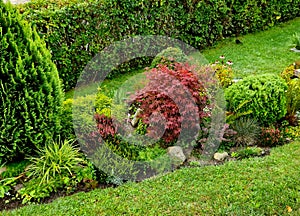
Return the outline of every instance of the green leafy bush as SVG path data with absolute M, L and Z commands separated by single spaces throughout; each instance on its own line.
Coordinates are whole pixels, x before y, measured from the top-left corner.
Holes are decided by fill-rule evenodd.
M 298 119 L 296 115 L 296 112 L 300 110 L 300 93 L 299 95 L 300 89 L 300 79 L 293 79 L 288 82 L 288 89 L 286 93 L 287 103 L 287 111 L 286 118 L 289 122 L 289 124 L 294 126 L 298 124 Z
M 296 126 L 294 127 L 290 126 L 285 129 L 286 130 L 285 133 L 287 138 L 291 140 L 299 140 L 300 138 L 300 126 Z
M 105 95 L 100 92 L 98 92 L 96 98 L 95 105 L 96 109 L 96 113 L 100 114 L 100 115 L 102 114 L 109 117 L 111 116 L 112 99 L 109 97 Z
M 131 35 L 164 35 L 176 38 L 196 48 L 202 48 L 214 44 L 217 40 L 225 37 L 248 33 L 267 28 L 276 24 L 300 16 L 299 0 L 291 1 L 228 1 L 224 0 L 194 1 L 185 0 L 181 1 L 173 0 L 163 1 L 153 0 L 149 1 L 141 0 L 134 1 L 128 0 L 108 0 L 104 1 L 100 0 L 86 1 L 81 0 L 63 1 L 50 1 L 50 3 L 37 0 L 21 6 L 19 10 L 23 13 L 24 17 L 36 26 L 38 31 L 46 41 L 53 54 L 53 59 L 58 68 L 60 76 L 63 81 L 66 90 L 74 87 L 80 74 L 87 63 L 94 55 L 115 41 L 119 41 Z M 120 69 L 115 71 L 115 75 L 136 67 L 142 67 L 151 63 L 151 59 L 143 58 L 129 63 Z
M 238 159 L 242 159 L 252 157 L 258 156 L 262 155 L 263 151 L 261 148 L 257 147 L 246 147 L 248 148 L 244 148 L 231 153 L 231 156 Z
M 183 52 L 180 48 L 170 47 L 168 47 L 168 48 L 159 53 L 153 60 L 151 64 L 152 69 L 153 68 L 160 64 L 167 65 L 173 64 L 176 63 L 184 63 L 188 62 L 188 58 Z
M 63 102 L 63 112 L 61 120 L 62 124 L 61 135 L 63 139 L 76 139 L 74 128 L 74 124 L 82 129 L 87 130 L 95 124 L 93 117 L 96 112 L 100 115 L 104 115 L 110 117 L 111 113 L 112 99 L 107 96 L 103 94 L 99 91 L 96 96 L 92 95 L 81 96 L 74 99 L 69 98 Z M 75 108 L 74 113 L 76 116 L 76 112 L 80 114 L 80 118 L 73 119 L 73 105 Z
M 286 95 L 287 85 L 283 79 L 276 75 L 270 74 L 256 75 L 249 76 L 242 80 L 234 84 L 225 90 L 225 96 L 227 103 L 227 110 L 230 112 L 234 111 L 242 103 L 246 101 L 250 101 L 242 106 L 239 110 L 240 113 L 246 112 L 250 113 L 246 116 L 250 118 L 256 119 L 263 125 L 269 126 L 284 117 L 287 111 L 286 108 Z
M 291 65 L 289 66 L 283 70 L 281 74 L 280 74 L 283 79 L 287 82 L 289 82 L 295 74 L 295 69 L 294 65 Z
M 212 68 L 214 69 L 216 78 L 218 79 L 220 84 L 223 88 L 227 88 L 228 86 L 232 85 L 233 81 L 234 75 L 233 71 L 231 67 L 232 63 L 230 60 L 225 63 L 224 60 L 225 57 L 224 56 L 220 56 L 221 60 L 221 63 L 220 61 L 216 61 L 213 65 L 212 63 Z
M 35 30 L 32 30 L 28 23 L 24 21 L 15 9 L 9 4 L 5 4 L 0 0 L 0 63 L 1 67 L 0 76 L 0 116 L 1 120 L 0 125 L 0 161 L 12 161 L 23 158 L 27 154 L 31 154 L 37 149 L 41 148 L 60 133 L 60 124 L 61 108 L 63 96 L 57 70 L 51 60 L 51 56 L 44 43 L 37 34 Z

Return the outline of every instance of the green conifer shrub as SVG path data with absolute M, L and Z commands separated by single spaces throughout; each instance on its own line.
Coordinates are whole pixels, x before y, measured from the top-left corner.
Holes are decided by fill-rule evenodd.
M 31 154 L 37 149 L 43 147 L 59 133 L 61 128 L 60 124 L 61 106 L 63 98 L 62 92 L 57 70 L 51 59 L 50 53 L 46 48 L 45 44 L 27 22 L 23 21 L 21 17 L 10 3 L 4 3 L 0 0 L 0 102 L 0 162 L 22 159 L 26 155 Z

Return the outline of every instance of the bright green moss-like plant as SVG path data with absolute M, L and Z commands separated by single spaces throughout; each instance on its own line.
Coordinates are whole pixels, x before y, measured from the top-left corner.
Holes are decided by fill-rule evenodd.
M 245 101 L 251 101 L 243 105 L 238 111 L 244 113 L 249 111 L 247 117 L 257 119 L 261 125 L 265 125 L 267 126 L 272 124 L 284 117 L 287 112 L 286 107 L 286 95 L 287 85 L 283 79 L 276 75 L 270 74 L 265 74 L 261 75 L 253 75 L 246 78 L 234 84 L 225 90 L 225 96 L 227 103 L 227 110 L 230 112 L 234 111 L 239 105 Z
M 242 159 L 251 157 L 260 156 L 262 155 L 263 151 L 261 148 L 257 147 L 246 147 L 248 148 L 241 149 L 231 153 L 231 156 L 238 159 Z
M 60 131 L 60 120 L 62 100 L 63 96 L 57 71 L 55 66 L 52 62 L 50 52 L 46 49 L 46 45 L 40 38 L 34 29 L 33 31 L 28 23 L 22 20 L 20 16 L 10 4 L 4 4 L 2 0 L 0 2 L 0 102 L 0 161 L 11 161 L 24 158 L 25 154 L 31 154 L 35 150 L 41 148 L 55 137 Z

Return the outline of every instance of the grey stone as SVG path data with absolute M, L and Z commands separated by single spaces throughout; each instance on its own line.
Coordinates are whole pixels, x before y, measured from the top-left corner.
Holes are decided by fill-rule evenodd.
M 131 124 L 134 128 L 136 126 L 139 120 L 137 117 L 142 111 L 142 109 L 138 108 L 136 112 L 133 117 L 132 122 L 131 120 Z
M 294 71 L 294 75 L 299 78 L 300 76 L 300 69 L 295 69 Z
M 229 156 L 227 152 L 219 153 L 218 152 L 214 154 L 214 159 L 219 161 L 223 161 L 224 160 Z
M 171 146 L 173 147 L 169 147 L 167 150 L 168 155 L 172 158 L 181 162 L 182 163 L 186 160 L 186 156 L 185 156 L 181 147 L 179 146 Z

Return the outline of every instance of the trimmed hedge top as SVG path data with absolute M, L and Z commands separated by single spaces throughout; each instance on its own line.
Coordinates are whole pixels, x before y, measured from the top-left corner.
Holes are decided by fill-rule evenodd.
M 74 87 L 80 74 L 87 63 L 94 55 L 112 43 L 134 35 L 166 35 L 180 40 L 196 48 L 202 48 L 214 44 L 217 40 L 227 37 L 262 30 L 281 22 L 289 20 L 300 15 L 300 0 L 281 1 L 273 0 L 268 1 L 262 0 L 247 0 L 243 1 L 223 0 L 210 0 L 206 1 L 196 0 L 134 0 L 95 0 L 85 1 L 81 0 L 61 1 L 54 1 L 46 2 L 34 0 L 27 4 L 19 7 L 25 18 L 35 25 L 38 32 L 42 35 L 52 52 L 53 60 L 57 67 L 66 91 Z M 132 68 L 151 63 L 151 60 L 139 59 L 134 64 L 130 62 L 130 67 L 123 67 L 118 72 L 128 71 Z

